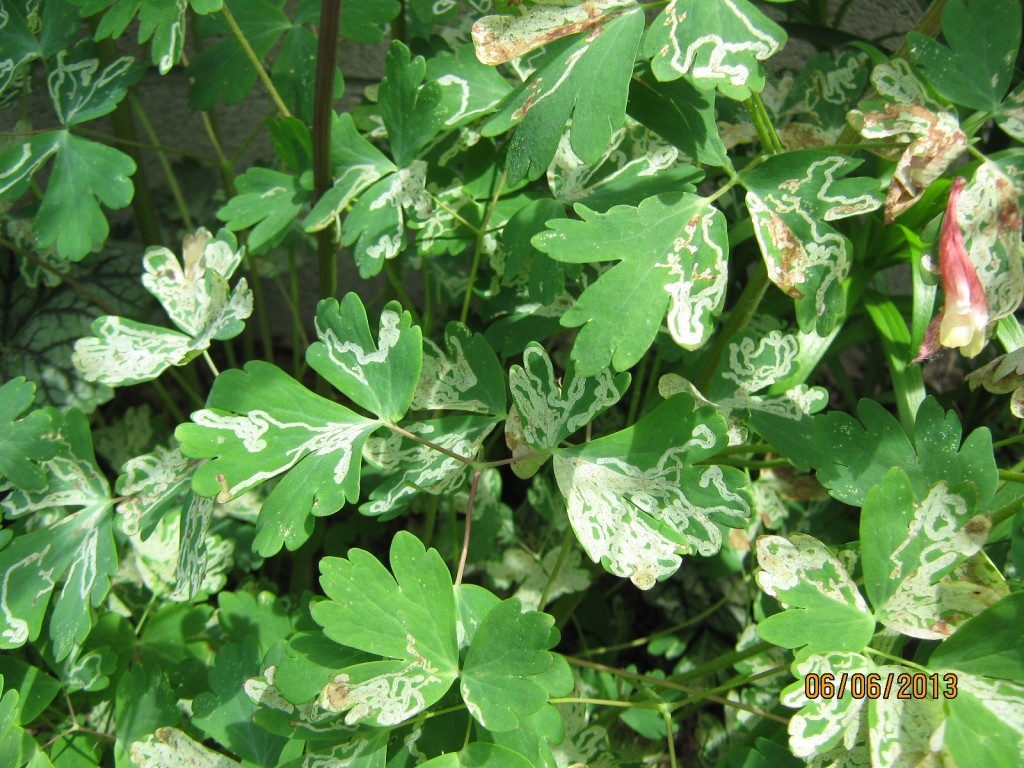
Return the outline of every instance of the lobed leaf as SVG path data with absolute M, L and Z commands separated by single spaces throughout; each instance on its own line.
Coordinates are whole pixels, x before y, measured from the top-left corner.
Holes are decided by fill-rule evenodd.
M 523 366 L 512 365 L 509 374 L 509 385 L 522 427 L 522 434 L 527 444 L 539 451 L 551 450 L 620 400 L 629 384 L 629 373 L 614 375 L 607 369 L 600 370 L 595 376 L 579 376 L 571 363 L 563 376 L 556 380 L 551 360 L 542 346 L 534 341 L 523 351 Z
M 621 262 L 602 274 L 560 319 L 565 327 L 583 326 L 571 353 L 579 374 L 588 376 L 610 366 L 623 371 L 635 365 L 653 342 L 667 310 L 669 331 L 676 343 L 687 349 L 698 349 L 711 335 L 714 316 L 720 312 L 726 295 L 728 242 L 723 215 L 700 196 L 688 195 L 658 195 L 645 200 L 637 207 L 617 206 L 602 215 L 578 204 L 575 208 L 583 221 L 560 219 L 549 222 L 550 230 L 533 238 L 534 245 L 558 261 L 573 263 L 616 261 Z
M 378 340 L 374 342 L 362 302 L 355 293 L 348 293 L 340 303 L 335 299 L 325 299 L 318 303 L 316 321 L 318 340 L 307 349 L 307 359 L 312 368 L 357 404 L 375 414 L 383 421 L 396 422 L 404 416 L 412 403 L 423 365 L 422 334 L 418 326 L 413 326 L 410 313 L 403 311 L 397 302 L 388 303 L 381 312 Z
M 670 81 L 686 75 L 698 86 L 705 89 L 716 88 L 729 98 L 743 100 L 764 88 L 765 78 L 759 62 L 769 58 L 782 48 L 786 41 L 786 32 L 746 0 L 724 0 L 718 3 L 706 3 L 699 0 L 672 0 L 652 24 L 645 41 L 644 52 L 652 58 L 652 71 L 660 81 Z
M 519 124 L 508 146 L 506 163 L 509 183 L 538 178 L 545 172 L 555 154 L 562 131 L 572 117 L 570 141 L 573 152 L 586 162 L 595 162 L 608 145 L 614 132 L 624 124 L 629 83 L 644 24 L 643 13 L 638 9 L 609 15 L 586 36 L 558 41 L 549 46 L 537 70 L 507 97 L 498 111 L 481 129 L 485 136 L 499 135 Z
M 1002 596 L 964 579 L 945 579 L 958 564 L 978 553 L 988 538 L 992 522 L 987 515 L 975 514 L 974 489 L 968 485 L 948 485 L 946 481 L 939 481 L 920 501 L 916 501 L 910 479 L 900 467 L 894 467 L 886 476 L 884 482 L 868 491 L 862 511 L 861 548 L 865 587 L 879 621 L 891 629 L 922 639 L 941 639 L 952 634 L 959 625 Z
M 694 409 L 694 399 L 680 394 L 654 408 L 632 427 L 581 446 L 559 450 L 554 457 L 555 476 L 567 505 L 570 522 L 588 555 L 615 575 L 629 577 L 637 587 L 648 589 L 680 568 L 682 554 L 697 552 L 707 557 L 719 551 L 722 540 L 720 525 L 735 527 L 744 525 L 751 509 L 743 473 L 733 468 L 695 464 L 727 446 L 725 419 L 705 407 Z
M 779 288 L 797 300 L 797 318 L 802 331 L 815 329 L 820 336 L 829 333 L 845 311 L 845 296 L 841 285 L 850 272 L 851 246 L 849 240 L 826 222 L 873 211 L 882 203 L 874 193 L 877 182 L 870 178 L 841 179 L 859 165 L 859 161 L 818 151 L 805 150 L 776 156 L 744 175 L 743 182 L 747 189 L 746 204 L 752 218 L 755 233 L 771 279 Z
M 34 402 L 36 385 L 22 377 L 17 377 L 0 386 L 0 430 L 5 435 L 0 445 L 0 478 L 4 478 L 16 487 L 27 491 L 43 489 L 47 483 L 44 471 L 39 464 L 53 458 L 58 449 L 57 443 L 50 438 L 54 428 L 50 414 L 44 410 L 35 410 L 19 418 Z
M 497 357 L 487 341 L 481 334 L 474 334 L 464 324 L 452 322 L 445 328 L 445 351 L 429 339 L 423 339 L 423 367 L 413 398 L 412 407 L 421 410 L 462 410 L 502 417 L 506 412 L 506 397 L 503 371 Z
M 193 479 L 193 489 L 201 496 L 219 496 L 223 502 L 276 476 L 284 475 L 260 510 L 254 549 L 265 557 L 277 553 L 283 544 L 294 550 L 303 543 L 312 531 L 311 513 L 320 516 L 334 514 L 347 501 L 356 501 L 359 491 L 360 450 L 367 437 L 379 426 L 379 422 L 361 417 L 347 408 L 313 394 L 274 365 L 252 360 L 244 369 L 224 371 L 215 381 L 207 402 L 210 408 L 193 413 L 193 424 L 180 424 L 175 433 L 187 457 L 213 459 L 200 466 Z
M 456 637 L 456 608 L 450 573 L 436 550 L 426 550 L 414 535 L 400 531 L 392 541 L 390 559 L 393 575 L 369 552 L 351 549 L 347 559 L 331 557 L 321 560 L 321 585 L 329 600 L 312 605 L 312 615 L 328 637 L 343 645 L 384 658 L 348 667 L 325 688 L 322 703 L 334 712 L 347 711 L 346 722 L 351 725 L 365 721 L 378 726 L 395 726 L 436 703 L 448 690 L 458 675 L 458 647 Z
M 767 594 L 778 599 L 788 610 L 768 617 L 758 625 L 757 632 L 762 639 L 784 648 L 802 648 L 814 652 L 842 651 L 857 652 L 865 648 L 874 634 L 875 619 L 842 562 L 815 538 L 802 534 L 793 534 L 787 539 L 777 536 L 761 536 L 757 542 L 757 557 L 761 570 L 757 576 L 758 585 Z

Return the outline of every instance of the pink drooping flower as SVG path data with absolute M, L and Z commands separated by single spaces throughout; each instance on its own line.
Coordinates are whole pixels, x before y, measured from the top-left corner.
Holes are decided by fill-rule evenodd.
M 986 343 L 986 330 L 989 320 L 988 301 L 976 269 L 965 247 L 957 212 L 957 201 L 967 182 L 965 178 L 959 177 L 953 182 L 940 234 L 939 249 L 939 272 L 945 296 L 944 308 L 928 327 L 916 361 L 924 360 L 937 352 L 939 347 L 958 348 L 965 357 L 972 358 L 978 355 Z

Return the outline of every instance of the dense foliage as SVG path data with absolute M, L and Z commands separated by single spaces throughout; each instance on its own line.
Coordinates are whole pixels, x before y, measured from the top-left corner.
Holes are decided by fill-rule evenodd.
M 1024 194 L 1024 89 L 1018 0 L 935 0 L 896 52 L 844 30 L 851 2 L 716 0 L 297 0 L 3 0 L 0 6 L 0 271 L 0 510 L 0 765 L 16 768 L 402 768 L 624 766 L 1017 766 L 1024 751 L 1024 476 L 1017 453 L 1024 407 L 1024 331 L 1015 315 L 1024 294 L 1020 207 Z M 205 137 L 187 148 L 160 140 L 173 115 L 146 113 L 141 96 L 179 74 Z M 337 52 L 357 43 L 387 45 L 383 77 L 345 112 Z M 217 110 L 236 103 L 273 111 L 236 147 L 220 133 Z M 772 63 L 791 37 L 817 50 L 792 73 Z M 240 161 L 250 140 L 264 141 L 263 160 Z

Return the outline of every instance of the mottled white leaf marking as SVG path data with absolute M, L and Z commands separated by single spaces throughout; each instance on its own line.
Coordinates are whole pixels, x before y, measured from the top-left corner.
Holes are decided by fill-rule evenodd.
M 672 296 L 667 315 L 667 323 L 672 338 L 685 349 L 696 349 L 704 344 L 712 330 L 711 315 L 720 308 L 725 297 L 728 273 L 725 253 L 711 231 L 720 215 L 716 209 L 709 207 L 705 213 L 694 215 L 685 226 L 683 236 L 675 239 L 671 250 L 666 255 L 666 262 L 655 264 L 679 279 L 664 285 L 665 290 Z M 708 253 L 713 254 L 714 264 L 707 265 Z
M 287 422 L 278 420 L 264 410 L 255 410 L 243 415 L 221 414 L 205 409 L 192 414 L 193 423 L 217 430 L 230 431 L 249 453 L 261 453 L 270 445 L 264 438 L 271 429 L 284 433 L 293 430 L 308 433 L 300 442 L 282 452 L 283 464 L 253 474 L 226 488 L 225 501 L 266 480 L 290 469 L 307 453 L 318 455 L 338 454 L 338 460 L 333 472 L 333 480 L 339 484 L 343 483 L 348 473 L 353 457 L 351 447 L 360 436 L 379 427 L 379 422 L 361 420 L 355 423 L 332 423 L 324 425 L 315 425 L 304 422 Z
M 790 749 L 796 757 L 808 758 L 821 754 L 838 745 L 843 749 L 850 750 L 861 740 L 865 702 L 864 698 L 854 699 L 847 690 L 843 698 L 805 697 L 804 679 L 810 674 L 820 675 L 831 672 L 838 679 L 841 674 L 868 674 L 874 670 L 868 658 L 858 653 L 831 652 L 823 655 L 814 654 L 794 665 L 794 673 L 799 681 L 783 691 L 781 701 L 786 706 L 801 710 L 789 720 Z
M 792 534 L 789 539 L 777 536 L 764 536 L 758 539 L 757 546 L 758 562 L 761 568 L 757 576 L 758 585 L 767 594 L 786 604 L 786 592 L 808 583 L 824 595 L 840 603 L 851 605 L 861 612 L 869 613 L 868 607 L 842 562 L 814 537 L 801 534 Z
M 608 11 L 636 7 L 636 0 L 585 0 L 579 4 L 549 5 L 535 4 L 518 15 L 495 15 L 482 17 L 473 24 L 471 33 L 477 57 L 483 64 L 492 65 L 506 63 L 540 47 L 566 36 L 586 31 L 605 23 L 613 15 Z
M 173 728 L 159 728 L 153 735 L 147 736 L 144 741 L 134 742 L 131 746 L 131 760 L 139 768 L 241 768 L 240 764 L 196 742 L 180 730 Z

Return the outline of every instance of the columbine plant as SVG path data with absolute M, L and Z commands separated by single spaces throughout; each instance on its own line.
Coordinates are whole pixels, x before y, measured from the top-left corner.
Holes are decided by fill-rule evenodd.
M 0 152 L 3 354 L 0 364 L 0 753 L 12 768 L 413 768 L 654 765 L 1015 766 L 1024 750 L 1024 606 L 1017 578 L 1024 559 L 1024 476 L 1014 451 L 1024 410 L 1024 333 L 1015 315 L 1024 294 L 1020 203 L 1024 193 L 1024 85 L 1020 82 L 1021 6 L 1014 0 L 935 0 L 898 50 L 886 52 L 842 29 L 849 3 L 667 0 L 404 2 L 9 0 L 0 11 L 0 107 L 9 108 Z M 135 94 L 176 71 L 207 138 L 185 149 L 171 146 Z M 382 79 L 342 111 L 337 48 L 386 43 Z M 243 148 L 216 128 L 222 102 L 262 115 L 260 163 L 241 167 Z M 819 49 L 796 73 L 767 69 L 790 30 Z M 151 64 L 120 54 L 135 23 Z M 151 189 L 139 169 L 155 167 L 165 178 Z

